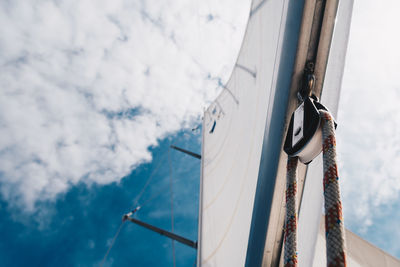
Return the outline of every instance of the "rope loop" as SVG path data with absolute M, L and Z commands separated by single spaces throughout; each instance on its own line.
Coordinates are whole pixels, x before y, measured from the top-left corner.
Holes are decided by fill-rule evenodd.
M 333 119 L 330 113 L 324 110 L 319 110 L 321 119 L 322 133 L 323 169 L 324 174 L 323 178 L 325 217 L 326 249 L 327 253 L 327 267 L 346 266 L 345 240 L 342 207 L 340 196 L 339 179 L 336 154 L 336 147 L 335 128 Z M 284 267 L 297 267 L 297 215 L 296 210 L 297 206 L 296 202 L 297 194 L 297 178 L 296 176 L 298 157 L 289 157 L 287 162 L 286 207 L 284 247 Z

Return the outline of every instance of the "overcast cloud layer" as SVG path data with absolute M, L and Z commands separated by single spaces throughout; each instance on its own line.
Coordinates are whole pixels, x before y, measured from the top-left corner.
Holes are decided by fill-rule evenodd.
M 234 3 L 228 0 L 215 2 L 178 0 L 114 1 L 0 1 L 0 143 L 0 188 L 2 197 L 12 205 L 32 212 L 38 202 L 52 200 L 79 182 L 104 184 L 119 180 L 142 162 L 152 160 L 148 148 L 157 144 L 157 140 L 183 127 L 189 127 L 197 123 L 205 104 L 216 96 L 219 82 L 227 80 L 239 49 L 249 9 L 249 3 Z

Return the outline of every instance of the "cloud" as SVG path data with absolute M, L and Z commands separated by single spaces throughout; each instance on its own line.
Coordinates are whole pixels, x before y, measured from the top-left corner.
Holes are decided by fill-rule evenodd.
M 379 219 L 379 210 L 391 206 L 400 199 L 400 108 L 400 82 L 398 78 L 398 71 L 400 67 L 400 39 L 398 35 L 394 34 L 396 26 L 400 24 L 400 19 L 396 12 L 400 7 L 398 1 L 385 1 L 385 3 L 377 3 L 373 1 L 356 1 L 353 16 L 339 111 L 338 144 L 341 176 L 343 181 L 342 188 L 346 222 L 362 228 L 364 232 Z
M 180 129 L 197 123 L 206 104 L 216 96 L 219 79 L 226 81 L 235 61 L 235 56 L 239 50 L 249 8 L 249 3 L 225 1 L 170 1 L 166 0 L 130 1 L 1 1 L 0 6 L 0 122 L 0 191 L 3 198 L 12 206 L 32 212 L 41 201 L 53 201 L 59 195 L 78 183 L 93 184 L 105 184 L 118 181 L 138 165 L 152 159 L 148 148 L 157 144 L 158 140 Z

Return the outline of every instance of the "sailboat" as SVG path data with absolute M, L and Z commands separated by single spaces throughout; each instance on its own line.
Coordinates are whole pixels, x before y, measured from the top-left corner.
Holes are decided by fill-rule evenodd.
M 229 80 L 220 94 L 205 111 L 202 124 L 202 147 L 201 156 L 189 151 L 179 150 L 201 159 L 201 166 L 198 241 L 193 241 L 135 219 L 131 216 L 135 211 L 125 215 L 123 220 L 128 220 L 197 249 L 197 266 L 282 266 L 285 204 L 286 162 L 287 156 L 283 150 L 283 146 L 291 115 L 298 106 L 298 94 L 304 83 L 305 73 L 313 74 L 313 92 L 336 118 L 353 4 L 353 0 L 253 0 L 244 39 L 236 63 Z M 298 257 L 299 266 L 322 266 L 326 264 L 323 232 L 321 226 L 323 222 L 322 157 L 318 156 L 308 165 L 300 164 L 298 171 L 299 186 Z M 348 265 L 353 266 L 400 266 L 399 261 L 346 230 Z

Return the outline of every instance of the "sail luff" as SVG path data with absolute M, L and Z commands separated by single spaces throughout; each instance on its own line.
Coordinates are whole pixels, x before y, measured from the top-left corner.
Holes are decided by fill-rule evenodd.
M 200 181 L 199 185 L 200 189 L 199 194 L 199 206 L 198 227 L 198 245 L 196 262 L 196 266 L 201 266 L 201 252 L 200 245 L 202 238 L 202 230 L 201 232 L 202 227 L 202 223 L 203 205 L 202 198 L 203 200 L 203 179 L 204 159 L 204 143 L 205 131 L 204 133 L 205 125 L 205 116 L 203 116 L 202 123 L 202 137 L 201 156 L 201 160 L 200 177 Z

